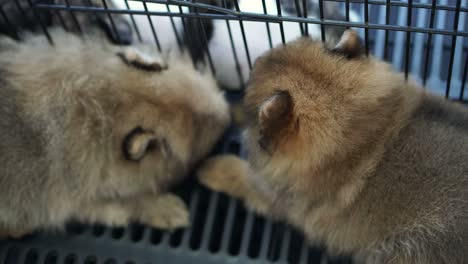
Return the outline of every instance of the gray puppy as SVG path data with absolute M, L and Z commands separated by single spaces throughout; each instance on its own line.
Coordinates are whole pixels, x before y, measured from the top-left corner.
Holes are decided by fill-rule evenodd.
M 199 73 L 193 67 L 188 57 L 165 56 L 155 53 L 148 47 L 119 48 L 94 35 L 84 39 L 57 29 L 52 29 L 55 46 L 51 47 L 43 36 L 28 36 L 25 42 L 19 44 L 7 38 L 0 39 L 0 236 L 20 236 L 38 228 L 61 228 L 66 220 L 73 218 L 89 222 L 99 222 L 110 225 L 125 225 L 131 221 L 137 221 L 161 228 L 173 228 L 188 225 L 188 212 L 183 200 L 166 191 L 168 187 L 181 180 L 200 159 L 207 155 L 229 123 L 228 105 L 210 73 Z

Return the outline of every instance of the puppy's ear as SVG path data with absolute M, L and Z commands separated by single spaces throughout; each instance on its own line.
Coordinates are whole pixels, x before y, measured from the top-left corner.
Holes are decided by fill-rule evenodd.
M 364 48 L 362 44 L 359 36 L 357 32 L 353 30 L 345 30 L 341 37 L 341 38 L 334 48 L 333 47 L 332 52 L 343 55 L 346 57 L 351 59 L 354 58 L 360 57 L 364 52 Z
M 258 116 L 259 132 L 260 136 L 259 143 L 264 149 L 270 153 L 272 153 L 279 137 L 282 131 L 287 128 L 291 120 L 293 108 L 293 101 L 288 91 L 278 91 L 262 103 L 259 109 Z
M 130 47 L 118 52 L 117 55 L 127 64 L 142 70 L 149 71 L 159 72 L 164 70 L 168 68 L 167 64 L 163 60 L 161 56 L 155 55 L 151 55 L 144 53 L 134 47 Z
M 141 127 L 136 127 L 127 134 L 124 138 L 122 144 L 122 149 L 125 159 L 132 161 L 139 161 L 144 158 L 144 156 L 150 152 L 155 151 L 164 151 L 165 146 L 161 140 L 159 140 L 154 132 L 142 129 Z

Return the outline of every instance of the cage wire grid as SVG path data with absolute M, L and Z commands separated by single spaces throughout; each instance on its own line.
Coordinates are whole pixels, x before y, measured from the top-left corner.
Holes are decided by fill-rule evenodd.
M 181 47 L 181 35 L 187 32 L 186 23 L 182 22 L 182 29 L 176 27 L 174 20 L 182 18 L 193 18 L 192 23 L 201 23 L 206 20 L 215 20 L 238 21 L 239 32 L 241 36 L 239 43 L 234 43 L 232 24 L 226 23 L 229 33 L 230 52 L 236 66 L 240 65 L 239 60 L 245 58 L 250 70 L 255 58 L 252 58 L 244 24 L 248 21 L 255 21 L 267 25 L 269 48 L 273 47 L 271 39 L 271 31 L 277 26 L 281 35 L 281 42 L 286 42 L 283 24 L 287 22 L 297 23 L 303 35 L 308 34 L 308 26 L 319 24 L 323 41 L 325 39 L 324 26 L 333 26 L 353 27 L 359 31 L 365 43 L 366 51 L 377 57 L 390 61 L 397 70 L 405 72 L 405 76 L 409 75 L 435 92 L 456 100 L 467 100 L 465 90 L 468 67 L 468 43 L 467 0 L 447 0 L 431 1 L 427 0 L 411 1 L 383 1 L 341 0 L 319 1 L 319 15 L 313 18 L 307 16 L 307 0 L 294 0 L 297 14 L 282 14 L 281 1 L 276 0 L 275 10 L 267 10 L 265 0 L 261 0 L 263 7 L 263 13 L 246 12 L 240 9 L 239 0 L 233 1 L 234 5 L 233 9 L 227 9 L 227 0 L 219 0 L 221 6 L 214 6 L 196 2 L 192 0 L 119 0 L 125 2 L 125 8 L 111 8 L 106 4 L 108 0 L 102 0 L 102 6 L 90 6 L 90 0 L 65 0 L 63 4 L 47 4 L 48 0 L 35 2 L 28 0 L 29 7 L 34 7 L 35 17 L 52 44 L 53 41 L 46 28 L 38 17 L 38 13 L 45 10 L 54 11 L 56 15 L 61 16 L 57 11 L 69 11 L 68 15 L 74 17 L 77 12 L 92 13 L 105 13 L 109 18 L 114 32 L 117 32 L 111 14 L 124 14 L 129 16 L 138 39 L 142 40 L 139 26 L 135 21 L 135 17 L 146 16 L 151 29 L 151 34 L 157 47 L 161 50 L 160 36 L 157 24 L 153 21 L 152 17 L 168 17 L 179 47 Z M 341 5 L 346 17 L 345 21 L 324 19 L 323 2 L 336 2 Z M 206 60 L 212 71 L 217 74 L 209 48 L 206 53 Z M 235 70 L 239 76 L 241 88 L 245 85 L 247 75 L 236 68 Z M 362 21 L 351 22 L 349 18 L 349 11 L 357 12 Z M 160 4 L 166 6 L 166 10 L 154 11 L 147 7 L 152 4 Z M 139 2 L 145 7 L 140 10 L 132 10 L 128 4 L 132 2 Z M 0 7 L 0 16 L 7 22 L 9 17 Z M 209 42 L 206 31 L 201 33 L 205 43 Z M 18 2 L 17 7 L 21 8 L 18 0 L 8 0 Z M 74 19 L 79 29 L 78 21 Z
M 352 27 L 358 30 L 363 40 L 367 53 L 390 62 L 395 69 L 424 85 L 433 92 L 454 100 L 467 101 L 468 96 L 465 92 L 468 69 L 468 0 L 442 0 L 438 1 L 420 0 L 395 1 L 387 0 L 316 0 L 318 11 L 315 15 L 308 13 L 309 0 L 289 0 L 294 3 L 293 9 L 285 13 L 282 7 L 285 1 L 271 0 L 272 5 L 267 4 L 268 0 L 234 0 L 229 8 L 227 0 L 219 0 L 217 6 L 201 3 L 191 0 L 119 0 L 123 5 L 116 7 L 109 4 L 110 0 L 102 0 L 100 5 L 92 5 L 90 0 L 64 0 L 58 4 L 51 0 L 0 1 L 0 20 L 8 25 L 13 18 L 3 8 L 8 4 L 14 4 L 20 13 L 24 14 L 30 9 L 33 13 L 31 17 L 54 46 L 53 39 L 48 30 L 48 26 L 41 18 L 41 12 L 50 12 L 57 17 L 60 24 L 65 28 L 64 20 L 68 15 L 77 27 L 79 35 L 87 33 L 76 17 L 80 13 L 105 14 L 111 22 L 111 30 L 117 33 L 114 16 L 120 14 L 127 16 L 139 41 L 150 40 L 160 50 L 164 50 L 164 41 L 167 36 L 153 18 L 160 17 L 166 18 L 177 47 L 182 49 L 184 34 L 188 39 L 187 22 L 203 24 L 207 21 L 223 21 L 222 26 L 226 28 L 226 53 L 230 53 L 235 73 L 240 81 L 238 88 L 226 93 L 229 99 L 235 101 L 241 99 L 248 72 L 255 60 L 249 36 L 249 23 L 253 22 L 264 27 L 265 33 L 264 45 L 268 48 L 289 41 L 287 23 L 296 24 L 302 35 L 307 35 L 313 30 L 318 30 L 320 40 L 326 40 L 325 27 L 330 26 Z M 100 225 L 84 226 L 77 224 L 70 224 L 65 234 L 47 234 L 41 233 L 16 241 L 0 241 L 0 263 L 209 263 L 350 263 L 350 258 L 328 255 L 325 249 L 307 246 L 300 234 L 283 224 L 259 217 L 245 210 L 240 202 L 221 194 L 211 192 L 193 182 L 189 182 L 180 188 L 180 194 L 189 205 L 192 224 L 190 228 L 170 233 L 135 224 L 125 228 L 108 228 Z M 243 155 L 243 147 L 240 142 L 238 128 L 231 128 L 216 149 L 218 153 L 233 153 Z M 325 18 L 324 5 L 328 2 L 338 3 L 343 13 L 343 20 Z M 216 76 L 220 73 L 215 64 L 216 55 L 207 47 L 204 60 Z M 244 11 L 240 1 L 256 1 L 262 4 L 258 12 Z M 202 26 L 201 39 L 205 45 L 210 42 L 209 33 Z M 138 19 L 146 19 L 149 30 L 145 35 Z M 358 21 L 351 21 L 351 12 L 357 13 Z M 141 5 L 139 10 L 131 9 L 131 3 Z M 161 9 L 155 11 L 150 8 L 155 4 L 160 4 Z M 241 69 L 242 64 L 248 68 L 246 72 Z

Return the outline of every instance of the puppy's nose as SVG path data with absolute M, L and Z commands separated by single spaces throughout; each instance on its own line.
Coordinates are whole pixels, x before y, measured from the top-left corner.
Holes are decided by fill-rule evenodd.
M 107 15 L 101 15 L 98 20 L 100 26 L 105 32 L 110 40 L 114 43 L 120 45 L 128 45 L 132 44 L 133 40 L 133 31 L 131 26 L 129 22 L 124 19 L 124 18 L 116 16 L 112 16 L 112 22 Z

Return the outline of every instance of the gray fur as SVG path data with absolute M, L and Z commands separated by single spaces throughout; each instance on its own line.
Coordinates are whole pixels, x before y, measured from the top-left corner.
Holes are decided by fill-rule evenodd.
M 383 228 L 393 230 L 386 243 L 375 245 L 377 251 L 381 251 L 386 263 L 468 263 L 468 239 L 468 111 L 465 107 L 427 96 L 411 118 L 409 125 L 402 130 L 397 140 L 389 145 L 383 159 L 369 180 L 361 195 L 366 201 L 357 200 L 353 212 L 361 212 L 363 221 L 384 221 L 386 225 L 374 225 L 375 231 L 389 234 L 387 230 L 378 230 Z
M 51 47 L 43 36 L 28 36 L 24 42 L 13 46 L 10 39 L 0 37 L 0 95 L 0 236 L 19 236 L 37 229 L 61 228 L 65 222 L 73 218 L 88 222 L 99 222 L 111 225 L 125 225 L 131 221 L 136 221 L 162 228 L 174 228 L 188 225 L 188 211 L 182 200 L 166 190 L 171 186 L 185 177 L 194 164 L 207 155 L 229 122 L 228 106 L 213 77 L 207 73 L 200 73 L 195 70 L 187 57 L 165 57 L 145 47 L 132 47 L 128 48 L 147 52 L 145 56 L 160 56 L 151 62 L 164 60 L 168 67 L 163 71 L 149 71 L 127 64 L 117 54 L 125 48 L 110 45 L 102 36 L 92 35 L 82 39 L 58 29 L 51 29 L 56 46 Z M 122 149 L 125 137 L 137 126 L 153 133 L 157 141 L 165 144 L 157 144 L 146 150 L 140 161 L 126 160 Z M 204 128 L 204 122 L 210 126 L 210 131 Z M 140 52 L 127 52 L 132 56 Z

